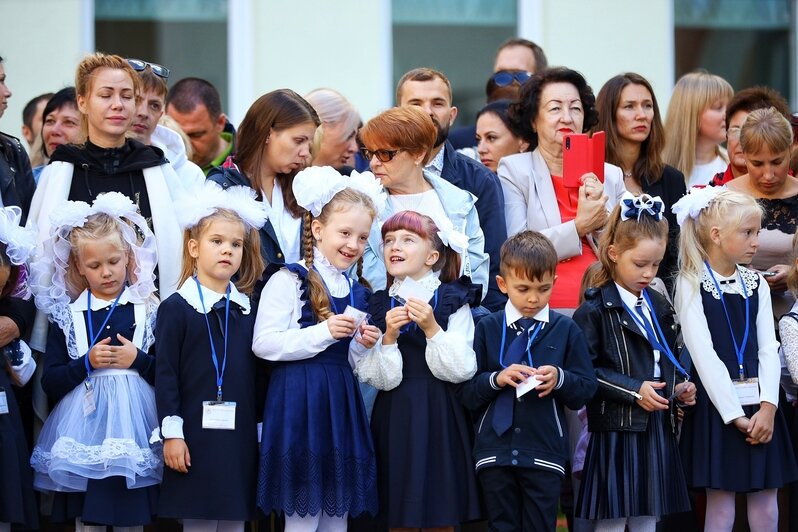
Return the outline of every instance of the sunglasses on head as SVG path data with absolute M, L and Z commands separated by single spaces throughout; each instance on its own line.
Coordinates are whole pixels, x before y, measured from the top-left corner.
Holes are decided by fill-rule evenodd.
M 144 71 L 148 65 L 154 74 L 164 79 L 168 79 L 171 70 L 163 66 L 138 59 L 129 58 L 126 60 L 133 69 L 138 72 Z
M 493 74 L 490 79 L 498 86 L 501 87 L 507 86 L 516 81 L 520 84 L 524 83 L 532 76 L 532 72 L 522 71 L 500 71 Z
M 384 163 L 392 160 L 402 149 L 390 150 L 376 150 L 372 151 L 365 148 L 361 148 L 361 153 L 366 161 L 371 161 L 372 157 L 376 157 L 379 161 Z

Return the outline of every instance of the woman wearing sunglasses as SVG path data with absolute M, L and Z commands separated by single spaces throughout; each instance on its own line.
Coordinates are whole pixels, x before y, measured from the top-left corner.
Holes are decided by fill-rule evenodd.
M 248 110 L 238 129 L 236 143 L 236 155 L 229 157 L 222 166 L 212 169 L 206 178 L 227 188 L 231 186 L 246 186 L 254 189 L 267 207 L 268 220 L 260 231 L 262 255 L 267 264 L 280 264 L 297 262 L 301 259 L 302 209 L 298 206 L 292 190 L 293 179 L 297 172 L 306 166 L 311 157 L 311 148 L 320 120 L 310 103 L 291 90 L 281 89 L 265 94 L 256 100 Z M 256 288 L 253 299 L 259 298 L 261 292 Z
M 595 96 L 582 75 L 573 70 L 560 67 L 549 69 L 534 75 L 523 85 L 519 99 L 511 105 L 508 112 L 511 123 L 533 151 L 504 157 L 498 164 L 498 173 L 505 196 L 505 213 L 508 237 L 527 229 L 541 232 L 552 241 L 561 261 L 557 269 L 558 280 L 553 289 L 550 304 L 553 309 L 573 311 L 578 305 L 581 280 L 586 269 L 597 260 L 593 232 L 603 228 L 608 218 L 608 213 L 618 202 L 624 191 L 621 169 L 612 165 L 604 165 L 605 181 L 603 185 L 593 173 L 582 175 L 580 188 L 566 188 L 563 182 L 563 138 L 565 134 L 586 132 L 596 123 Z
M 430 117 L 417 106 L 391 108 L 372 119 L 360 130 L 360 138 L 363 145 L 363 156 L 368 161 L 375 176 L 380 179 L 388 194 L 388 200 L 381 216 L 383 221 L 396 212 L 408 210 L 427 215 L 435 220 L 450 219 L 456 229 L 468 237 L 467 251 L 462 258 L 462 273 L 470 276 L 473 283 L 481 285 L 483 297 L 487 292 L 489 259 L 484 252 L 484 239 L 472 195 L 436 176 L 424 171 L 424 165 L 428 161 L 436 136 L 436 129 Z M 386 287 L 386 272 L 381 250 L 382 240 L 378 224 L 374 224 L 364 256 L 364 276 L 376 291 Z

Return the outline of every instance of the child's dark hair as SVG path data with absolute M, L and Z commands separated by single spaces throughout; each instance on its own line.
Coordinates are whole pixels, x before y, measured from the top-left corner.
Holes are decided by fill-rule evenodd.
M 15 293 L 20 278 L 21 270 L 21 266 L 12 264 L 7 255 L 7 244 L 3 243 L 0 243 L 0 268 L 9 268 L 9 275 L 5 285 L 0 292 L 0 300 L 4 299 L 14 293 Z
M 433 247 L 440 254 L 437 262 L 432 266 L 432 270 L 440 273 L 440 282 L 454 282 L 459 277 L 460 269 L 460 257 L 458 253 L 444 244 L 438 235 L 439 228 L 430 217 L 414 211 L 399 211 L 386 220 L 382 227 L 381 232 L 383 241 L 387 233 L 399 230 L 405 230 L 413 233 L 431 242 Z M 393 281 L 392 276 L 387 273 L 387 283 L 389 287 Z
M 500 252 L 500 274 L 505 277 L 510 273 L 528 280 L 542 280 L 545 275 L 549 274 L 554 275 L 559 261 L 556 250 L 550 240 L 539 232 L 527 230 L 510 237 L 502 246 Z
M 196 273 L 197 260 L 191 256 L 188 250 L 188 243 L 191 239 L 198 241 L 206 229 L 216 220 L 220 220 L 240 223 L 243 228 L 244 238 L 242 258 L 237 274 L 239 278 L 235 284 L 237 289 L 245 294 L 250 295 L 261 276 L 265 268 L 264 262 L 260 250 L 260 238 L 257 230 L 247 226 L 234 210 L 218 208 L 215 212 L 201 219 L 195 226 L 185 229 L 183 243 L 183 257 L 179 285 Z
M 311 213 L 306 211 L 303 216 L 303 235 L 302 240 L 305 265 L 308 271 L 308 278 L 311 309 L 319 322 L 323 321 L 334 315 L 330 307 L 330 300 L 322 278 L 313 268 L 315 240 L 312 233 L 311 226 L 314 219 Z M 316 218 L 322 225 L 327 224 L 332 213 L 346 211 L 354 206 L 358 206 L 367 210 L 373 219 L 377 212 L 373 202 L 365 193 L 351 188 L 346 188 L 336 193 L 333 197 L 322 209 L 320 215 Z M 368 282 L 362 277 L 363 263 L 362 255 L 358 260 L 356 270 L 357 277 L 361 285 L 370 288 Z
M 594 269 L 588 279 L 583 283 L 586 288 L 599 287 L 614 279 L 616 264 L 610 259 L 609 252 L 610 246 L 614 246 L 616 252 L 620 254 L 635 247 L 640 240 L 645 239 L 661 240 L 667 242 L 668 230 L 668 220 L 663 216 L 658 220 L 647 211 L 643 211 L 641 215 L 625 220 L 621 220 L 621 204 L 614 208 L 599 241 L 599 252 L 598 257 L 602 267 Z

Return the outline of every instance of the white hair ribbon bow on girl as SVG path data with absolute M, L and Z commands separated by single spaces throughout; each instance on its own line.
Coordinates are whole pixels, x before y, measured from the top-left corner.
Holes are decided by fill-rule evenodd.
M 257 201 L 257 192 L 250 187 L 240 186 L 233 186 L 226 189 L 212 181 L 205 181 L 203 184 L 175 200 L 174 205 L 179 225 L 184 229 L 195 227 L 202 219 L 213 214 L 220 208 L 231 210 L 250 228 L 259 229 L 266 223 L 267 218 L 264 203 Z
M 20 227 L 19 223 L 21 219 L 22 210 L 17 206 L 10 206 L 0 209 L 0 242 L 6 244 L 6 254 L 13 265 L 18 266 L 23 264 L 28 260 L 35 250 L 36 246 L 36 233 L 33 229 L 29 228 Z
M 703 187 L 693 187 L 688 190 L 688 194 L 679 199 L 671 208 L 672 211 L 676 216 L 678 224 L 682 226 L 688 217 L 693 219 L 697 219 L 701 211 L 708 206 L 713 199 L 720 193 L 728 189 L 724 186 L 717 187 L 709 186 Z
M 631 219 L 639 220 L 643 213 L 647 213 L 658 221 L 661 221 L 664 210 L 664 203 L 659 196 L 652 197 L 647 194 L 643 194 L 636 196 L 629 192 L 625 192 L 621 199 L 621 209 L 620 214 L 623 221 Z
M 443 244 L 447 246 L 459 254 L 465 253 L 468 248 L 469 241 L 467 235 L 455 229 L 454 225 L 449 218 L 444 218 L 432 217 L 435 224 L 438 228 L 437 234 Z
M 330 202 L 337 193 L 346 188 L 352 188 L 365 194 L 372 200 L 379 214 L 384 208 L 387 200 L 387 196 L 379 180 L 370 172 L 353 172 L 350 177 L 343 176 L 332 167 L 327 166 L 323 167 L 309 167 L 297 173 L 293 180 L 292 188 L 298 205 L 310 212 L 314 217 L 318 217 L 326 204 Z

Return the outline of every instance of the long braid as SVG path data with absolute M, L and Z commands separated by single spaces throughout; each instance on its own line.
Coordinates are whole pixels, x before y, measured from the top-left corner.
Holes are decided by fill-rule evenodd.
M 363 255 L 357 260 L 356 273 L 357 277 L 360 284 L 365 287 L 369 290 L 373 290 L 370 284 L 363 276 Z
M 304 212 L 303 243 L 305 264 L 308 271 L 308 278 L 311 308 L 320 323 L 333 315 L 330 309 L 330 301 L 326 289 L 320 276 L 313 268 L 314 240 L 311 229 L 313 218 L 310 212 Z

